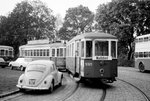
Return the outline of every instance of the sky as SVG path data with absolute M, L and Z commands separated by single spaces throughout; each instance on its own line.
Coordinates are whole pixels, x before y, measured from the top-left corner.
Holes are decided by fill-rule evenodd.
M 67 9 L 68 11 L 68 8 L 76 7 L 80 5 L 82 5 L 88 7 L 92 12 L 96 12 L 96 10 L 99 4 L 101 4 L 106 3 L 112 1 L 110 0 L 40 0 L 43 2 L 46 4 L 47 4 L 48 8 L 52 9 L 54 14 L 54 15 L 59 14 L 62 16 L 60 17 L 64 17 L 66 12 Z M 0 0 L 0 15 L 2 15 L 7 16 L 9 13 L 10 12 L 14 9 L 16 4 L 21 2 L 22 1 L 24 0 Z

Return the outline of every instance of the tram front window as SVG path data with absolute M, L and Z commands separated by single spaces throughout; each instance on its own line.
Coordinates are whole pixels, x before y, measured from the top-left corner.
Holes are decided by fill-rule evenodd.
M 108 44 L 109 46 L 108 42 L 109 41 L 95 41 L 95 56 L 108 56 Z
M 92 41 L 86 41 L 86 57 L 92 57 Z

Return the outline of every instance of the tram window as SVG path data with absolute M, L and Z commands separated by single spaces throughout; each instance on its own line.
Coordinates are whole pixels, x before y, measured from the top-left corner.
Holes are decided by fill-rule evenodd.
M 148 52 L 144 52 L 144 57 L 148 57 Z
M 25 56 L 27 56 L 27 50 L 25 50 Z
M 39 50 L 37 50 L 37 56 L 39 56 Z
M 66 55 L 66 48 L 64 48 L 64 58 Z
M 148 41 L 148 37 L 144 37 L 144 40 L 145 42 Z
M 55 56 L 55 49 L 52 49 L 52 56 Z
M 60 56 L 63 56 L 63 48 L 60 48 Z
M 27 51 L 29 52 L 29 56 L 31 56 L 31 50 Z
M 108 56 L 108 41 L 95 41 L 95 56 Z
M 31 50 L 31 56 L 33 56 L 33 50 Z
M 75 55 L 78 56 L 79 56 L 79 42 L 76 43 L 76 48 Z
M 59 51 L 59 49 L 57 49 L 57 56 L 60 56 Z
M 4 56 L 4 50 L 1 50 L 1 56 Z
M 116 58 L 116 42 L 115 41 L 111 41 L 111 54 L 113 58 Z
M 150 52 L 148 52 L 148 57 L 150 57 Z
M 36 56 L 36 50 L 34 50 L 34 56 Z
M 82 41 L 81 44 L 81 57 L 84 57 L 84 41 Z
M 40 49 L 40 56 L 42 56 L 42 49 Z
M 138 52 L 135 52 L 135 58 L 138 58 Z
M 135 39 L 135 43 L 138 43 L 138 39 Z
M 143 57 L 143 52 L 139 52 L 139 57 Z
M 143 38 L 139 38 L 139 42 L 143 42 Z
M 43 56 L 46 56 L 46 50 L 44 48 L 43 52 Z
M 49 56 L 49 49 L 47 49 L 47 56 Z
M 92 57 L 92 41 L 86 41 L 86 57 Z

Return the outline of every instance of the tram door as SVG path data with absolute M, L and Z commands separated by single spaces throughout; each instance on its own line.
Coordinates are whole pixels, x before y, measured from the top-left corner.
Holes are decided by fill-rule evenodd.
M 81 48 L 80 47 L 81 45 L 79 41 L 77 41 L 76 44 L 75 58 L 75 63 L 76 65 L 75 70 L 78 75 L 77 76 L 81 75 L 80 74 L 80 69 L 81 71 L 80 67 L 81 69 L 80 63 L 81 57 L 80 59 L 80 54 Z

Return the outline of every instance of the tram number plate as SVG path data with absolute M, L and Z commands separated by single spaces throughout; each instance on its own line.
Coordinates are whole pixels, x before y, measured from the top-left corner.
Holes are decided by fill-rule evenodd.
M 92 63 L 85 63 L 85 66 L 91 67 L 92 65 Z

